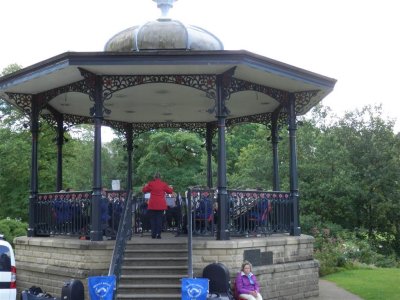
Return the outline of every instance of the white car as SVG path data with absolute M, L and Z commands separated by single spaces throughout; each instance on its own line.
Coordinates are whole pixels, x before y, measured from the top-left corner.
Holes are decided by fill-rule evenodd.
M 13 250 L 11 246 L 7 241 L 3 240 L 3 236 L 0 234 L 0 300 L 16 300 L 16 293 L 17 295 L 16 286 L 16 274 L 15 259 Z

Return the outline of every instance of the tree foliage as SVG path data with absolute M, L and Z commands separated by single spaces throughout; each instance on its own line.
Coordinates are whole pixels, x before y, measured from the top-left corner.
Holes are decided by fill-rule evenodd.
M 322 129 L 313 127 L 317 134 L 312 143 L 313 155 L 302 156 L 299 160 L 300 168 L 302 172 L 299 176 L 302 195 L 302 207 L 304 213 L 320 215 L 324 221 L 336 223 L 347 229 L 363 228 L 367 230 L 369 238 L 382 251 L 389 249 L 396 250 L 396 244 L 399 240 L 399 228 L 398 224 L 400 205 L 399 195 L 400 163 L 399 159 L 400 141 L 393 131 L 393 122 L 382 117 L 381 107 L 366 106 L 361 110 L 350 112 L 330 126 Z M 386 236 L 384 244 L 381 236 Z
M 5 240 L 12 244 L 15 237 L 22 236 L 26 235 L 27 231 L 28 224 L 16 219 L 7 218 L 3 219 L 0 219 L 0 233 L 4 235 Z
M 176 191 L 183 192 L 187 187 L 204 183 L 204 176 L 200 175 L 205 174 L 204 167 L 201 163 L 202 158 L 205 154 L 204 148 L 202 148 L 202 142 L 198 136 L 182 131 L 172 132 L 158 131 L 149 136 L 149 143 L 147 149 L 143 153 L 138 162 L 137 169 L 137 176 L 140 180 L 141 185 L 150 180 L 156 171 L 160 172 L 165 180 L 169 183 L 174 186 Z

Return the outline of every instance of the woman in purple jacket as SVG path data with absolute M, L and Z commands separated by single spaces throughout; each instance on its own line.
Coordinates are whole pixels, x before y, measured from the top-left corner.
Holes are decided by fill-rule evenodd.
M 236 288 L 236 292 L 239 296 L 240 299 L 255 300 L 261 300 L 263 299 L 260 293 L 259 285 L 255 276 L 251 271 L 252 269 L 252 265 L 249 261 L 244 261 L 241 268 L 241 271 L 237 274 L 235 282 Z

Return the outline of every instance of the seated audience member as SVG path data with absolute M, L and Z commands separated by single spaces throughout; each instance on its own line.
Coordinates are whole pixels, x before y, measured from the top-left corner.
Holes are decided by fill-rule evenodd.
M 259 285 L 255 276 L 252 272 L 252 265 L 249 261 L 244 261 L 242 265 L 241 270 L 237 275 L 235 281 L 236 293 L 240 299 L 253 300 L 261 300 L 263 299 L 260 293 Z

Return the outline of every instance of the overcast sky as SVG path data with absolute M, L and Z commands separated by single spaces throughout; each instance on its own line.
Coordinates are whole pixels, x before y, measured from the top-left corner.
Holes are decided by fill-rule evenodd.
M 341 115 L 344 111 L 362 107 L 368 104 L 382 104 L 385 115 L 397 120 L 395 130 L 400 132 L 400 97 L 398 91 L 400 84 L 400 1 L 394 0 L 190 0 L 178 0 L 171 11 L 170 16 L 185 23 L 201 27 L 215 34 L 223 43 L 226 50 L 247 50 L 279 61 L 333 78 L 338 80 L 334 91 L 321 102 L 325 105 L 330 106 L 336 114 Z M 1 2 L 0 51 L 0 71 L 10 64 L 16 63 L 25 67 L 62 53 L 69 51 L 102 51 L 106 42 L 116 33 L 130 27 L 158 18 L 161 14 L 153 0 L 5 0 Z

